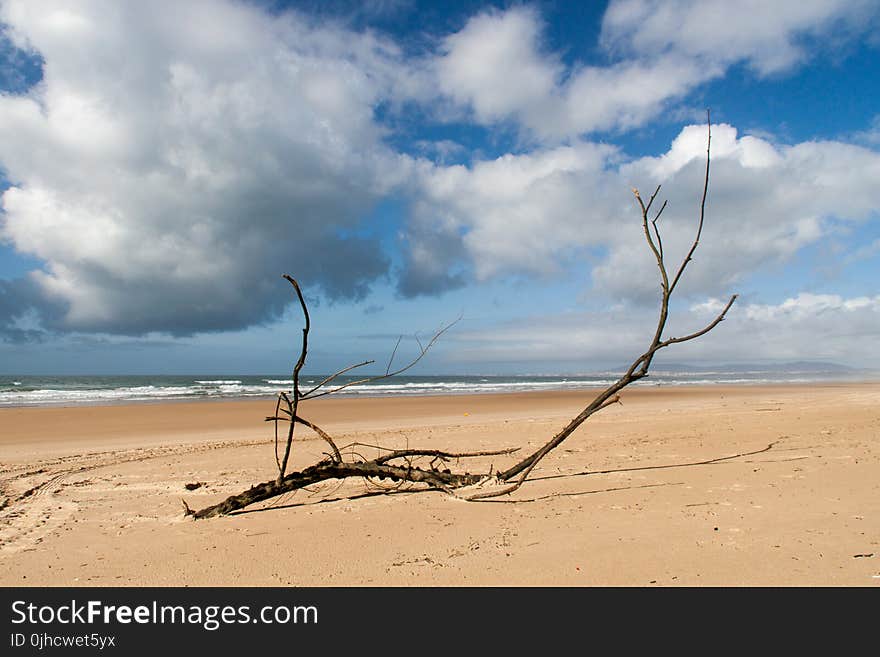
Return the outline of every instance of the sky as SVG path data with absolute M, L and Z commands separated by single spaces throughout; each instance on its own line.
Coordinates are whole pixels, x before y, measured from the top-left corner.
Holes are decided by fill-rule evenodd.
M 632 189 L 647 198 L 659 184 L 667 205 L 659 225 L 671 269 L 685 256 L 696 231 L 706 162 L 707 108 L 712 114 L 711 169 L 705 223 L 698 248 L 672 301 L 668 337 L 703 328 L 733 293 L 740 295 L 724 322 L 702 339 L 669 348 L 657 362 L 699 365 L 823 361 L 880 369 L 880 4 L 875 0 L 614 0 L 603 2 L 284 2 L 277 0 L 0 0 L 0 372 L 24 374 L 281 373 L 290 370 L 298 355 L 302 315 L 283 273 L 300 280 L 312 315 L 307 372 L 326 372 L 369 358 L 384 366 L 402 334 L 396 362 L 404 362 L 437 329 L 459 318 L 413 373 L 574 374 L 621 367 L 642 353 L 653 335 L 659 304 L 659 279 Z

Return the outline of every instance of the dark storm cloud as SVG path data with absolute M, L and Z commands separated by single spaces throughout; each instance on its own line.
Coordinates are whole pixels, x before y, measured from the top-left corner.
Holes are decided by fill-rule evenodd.
M 378 200 L 400 183 L 411 161 L 385 147 L 372 107 L 391 92 L 414 84 L 393 47 L 372 36 L 310 23 L 298 14 L 269 15 L 252 6 L 226 2 L 123 4 L 95 1 L 72 4 L 5 3 L 0 13 L 10 44 L 44 61 L 45 82 L 22 93 L 0 96 L 0 165 L 15 184 L 3 193 L 0 233 L 17 251 L 43 261 L 24 295 L 17 285 L 5 284 L 5 317 L 35 315 L 50 330 L 138 334 L 160 331 L 178 335 L 246 327 L 275 319 L 292 299 L 279 275 L 287 272 L 328 299 L 363 299 L 373 282 L 388 274 L 389 262 L 378 240 L 360 225 Z

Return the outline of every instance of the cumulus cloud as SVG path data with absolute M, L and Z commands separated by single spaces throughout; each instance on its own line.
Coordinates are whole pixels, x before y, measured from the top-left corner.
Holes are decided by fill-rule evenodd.
M 726 322 L 725 339 L 713 345 L 690 344 L 687 355 L 699 358 L 745 359 L 822 360 L 836 361 L 858 367 L 880 367 L 880 356 L 868 346 L 880 341 L 880 296 L 844 298 L 839 295 L 819 294 L 803 292 L 778 304 L 745 304 L 730 314 Z M 692 307 L 693 314 L 698 318 L 704 319 L 718 312 L 721 302 L 715 298 Z
M 869 3 L 801 2 L 780 13 L 772 2 L 759 29 L 726 37 L 740 14 L 731 15 L 729 25 L 704 22 L 702 3 L 680 2 L 672 15 L 647 0 L 612 1 L 603 25 L 604 65 L 569 64 L 546 46 L 540 14 L 527 6 L 480 13 L 439 41 L 438 50 L 416 57 L 377 33 L 295 13 L 268 14 L 252 4 L 223 0 L 141 3 L 5 0 L 0 7 L 5 52 L 43 63 L 43 81 L 29 89 L 0 95 L 0 166 L 12 186 L 2 194 L 0 241 L 45 263 L 40 270 L 0 288 L 0 327 L 23 338 L 41 324 L 48 329 L 136 334 L 163 331 L 179 334 L 240 328 L 277 318 L 289 300 L 277 276 L 288 271 L 332 299 L 361 299 L 375 281 L 394 274 L 403 296 L 431 294 L 507 275 L 552 277 L 589 253 L 594 287 L 618 299 L 654 298 L 657 274 L 644 246 L 630 188 L 664 184 L 670 203 L 662 224 L 670 255 L 682 254 L 692 236 L 702 178 L 703 126 L 688 126 L 663 155 L 630 160 L 619 148 L 586 140 L 585 133 L 639 126 L 675 99 L 742 60 L 766 74 L 803 60 L 802 40 L 842 27 L 858 33 L 876 13 Z M 851 224 L 877 216 L 871 186 L 880 173 L 876 150 L 832 141 L 781 145 L 716 125 L 707 237 L 682 291 L 692 295 L 717 294 L 766 262 L 777 262 Z M 415 144 L 424 157 L 416 160 L 389 147 L 390 124 L 377 119 L 412 103 L 420 120 L 450 101 L 478 124 L 512 122 L 533 137 L 527 151 L 459 166 L 460 146 L 451 140 Z M 400 268 L 393 271 L 379 237 L 361 222 L 376 201 L 403 190 L 410 194 L 411 214 L 400 235 Z M 725 16 L 733 4 L 712 5 Z
M 778 304 L 736 303 L 721 324 L 700 339 L 672 346 L 661 352 L 662 358 L 674 362 L 703 362 L 709 364 L 785 361 L 834 361 L 857 367 L 880 368 L 880 355 L 866 346 L 880 342 L 880 296 L 851 298 L 801 293 Z M 570 372 L 625 366 L 641 353 L 650 341 L 656 322 L 656 309 L 618 308 L 604 311 L 527 318 L 481 331 L 461 332 L 451 338 L 458 341 L 457 357 L 466 362 L 565 363 Z M 710 298 L 687 309 L 674 309 L 665 337 L 685 334 L 705 326 L 720 312 L 727 300 Z
M 696 229 L 705 168 L 706 126 L 686 125 L 665 154 L 628 161 L 615 148 L 583 142 L 521 155 L 511 155 L 466 166 L 421 168 L 420 173 L 424 192 L 411 229 L 418 236 L 440 219 L 461 235 L 458 259 L 467 263 L 478 280 L 512 274 L 551 275 L 571 258 L 600 253 L 592 272 L 592 286 L 613 298 L 634 300 L 653 299 L 657 288 L 656 265 L 644 242 L 638 210 L 629 190 L 637 186 L 646 198 L 659 183 L 668 205 L 660 223 L 670 268 L 674 268 L 687 251 Z M 713 125 L 711 180 L 702 245 L 680 290 L 686 294 L 720 294 L 765 264 L 784 262 L 802 248 L 848 228 L 853 223 L 877 219 L 877 199 L 873 183 L 880 174 L 880 152 L 832 140 L 780 145 L 749 135 L 739 136 L 734 126 Z M 418 257 L 410 264 L 418 270 Z
M 607 50 L 628 56 L 655 57 L 672 53 L 708 64 L 728 66 L 743 61 L 761 75 L 782 72 L 810 58 L 810 51 L 829 43 L 834 44 L 844 36 L 853 37 L 870 31 L 871 22 L 877 19 L 876 3 L 871 0 L 779 0 L 772 2 L 749 0 L 613 0 L 604 14 L 601 41 Z
M 876 195 L 870 181 L 880 173 L 880 152 L 836 141 L 812 141 L 782 146 L 748 135 L 740 137 L 734 127 L 723 124 L 714 127 L 707 221 L 700 248 L 688 278 L 682 282 L 682 292 L 719 294 L 766 265 L 785 262 L 802 248 L 848 230 L 853 224 L 878 219 Z M 660 221 L 669 252 L 681 258 L 692 241 L 705 165 L 706 127 L 697 125 L 685 127 L 664 156 L 642 158 L 620 168 L 621 179 L 647 190 L 663 183 L 663 196 L 669 200 L 668 210 Z M 640 245 L 632 239 L 614 244 L 607 260 L 594 271 L 594 284 L 622 295 L 649 294 L 654 287 L 634 280 L 647 281 L 654 266 L 646 256 L 638 257 L 635 251 Z M 629 277 L 621 278 L 621 267 L 631 272 Z
M 541 21 L 537 11 L 526 7 L 518 7 L 504 12 L 494 11 L 477 15 L 469 20 L 462 30 L 447 37 L 443 44 L 443 51 L 436 64 L 439 82 L 445 92 L 459 102 L 472 105 L 476 118 L 482 122 L 492 122 L 503 119 L 514 113 L 523 113 L 528 120 L 530 114 L 538 110 L 535 104 L 545 101 L 554 91 L 563 69 L 554 56 L 540 52 Z
M 633 127 L 656 113 L 666 100 L 678 97 L 696 84 L 715 76 L 722 71 L 675 54 L 645 59 L 627 59 L 604 66 L 579 65 L 575 70 L 566 69 L 558 55 L 543 48 L 543 25 L 538 13 L 529 7 L 516 7 L 505 11 L 489 11 L 471 18 L 464 27 L 444 40 L 442 51 L 434 64 L 441 91 L 458 103 L 471 109 L 475 121 L 486 125 L 511 120 L 530 134 L 544 141 L 600 130 Z
M 289 271 L 333 298 L 359 298 L 389 266 L 377 240 L 361 232 L 359 221 L 373 203 L 399 182 L 409 162 L 384 146 L 372 109 L 393 87 L 401 99 L 418 86 L 417 75 L 403 64 L 397 47 L 366 32 L 353 33 L 329 24 L 316 25 L 292 12 L 273 17 L 243 3 L 209 0 L 141 4 L 94 0 L 78 3 L 8 1 L 0 14 L 15 45 L 44 58 L 43 81 L 25 94 L 0 96 L 0 159 L 12 186 L 2 196 L 1 237 L 19 251 L 44 260 L 45 267 L 31 276 L 40 300 L 64 311 L 45 315 L 46 324 L 56 329 L 137 333 L 160 329 L 177 333 L 241 327 L 276 316 L 288 300 L 276 279 Z
M 481 281 L 500 275 L 513 273 L 549 276 L 561 271 L 565 255 L 581 247 L 606 243 L 615 227 L 596 218 L 609 216 L 617 193 L 605 169 L 606 163 L 618 153 L 614 147 L 581 142 L 572 146 L 560 147 L 519 155 L 506 155 L 494 160 L 479 161 L 470 166 L 459 165 L 447 167 L 422 163 L 417 172 L 420 188 L 407 235 L 416 248 L 410 248 L 401 291 L 406 295 L 432 292 L 449 288 L 446 272 L 456 264 Z M 419 286 L 407 285 L 409 280 L 419 280 Z
M 560 54 L 547 48 L 541 16 L 533 8 L 518 6 L 505 11 L 491 10 L 472 17 L 461 30 L 447 37 L 435 65 L 440 89 L 460 105 L 470 108 L 474 121 L 487 125 L 510 121 L 530 137 L 544 144 L 600 131 L 629 129 L 642 124 L 702 83 L 722 76 L 731 66 L 744 62 L 760 75 L 783 72 L 808 60 L 810 51 L 870 35 L 880 16 L 873 0 L 820 0 L 772 2 L 713 0 L 613 0 L 604 14 L 600 43 L 609 63 L 595 66 L 581 62 L 565 65 Z

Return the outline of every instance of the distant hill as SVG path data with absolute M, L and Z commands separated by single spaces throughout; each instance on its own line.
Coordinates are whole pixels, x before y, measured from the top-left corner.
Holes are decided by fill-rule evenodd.
M 815 373 L 858 373 L 859 369 L 832 362 L 812 361 L 794 361 L 779 363 L 743 363 L 707 364 L 656 363 L 652 369 L 656 372 L 728 372 L 732 373 L 741 372 L 778 372 L 792 373 L 796 372 Z

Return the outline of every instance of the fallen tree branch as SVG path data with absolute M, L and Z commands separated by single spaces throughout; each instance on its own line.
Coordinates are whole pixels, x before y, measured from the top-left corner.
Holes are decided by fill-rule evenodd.
M 549 440 L 533 452 L 508 468 L 495 474 L 491 471 L 482 474 L 458 473 L 434 467 L 436 462 L 490 456 L 504 456 L 516 452 L 519 448 L 471 452 L 452 452 L 436 449 L 393 449 L 355 443 L 344 448 L 359 446 L 375 448 L 384 453 L 370 460 L 358 454 L 349 454 L 349 461 L 344 458 L 329 433 L 299 415 L 298 410 L 301 401 L 336 393 L 351 387 L 381 380 L 403 373 L 419 362 L 442 335 L 459 321 L 461 317 L 437 331 L 425 345 L 415 336 L 419 349 L 416 357 L 398 369 L 391 370 L 401 339 L 395 345 L 383 374 L 349 381 L 333 388 L 324 389 L 341 375 L 374 362 L 370 360 L 343 368 L 328 376 L 303 394 L 299 388 L 299 376 L 307 357 L 310 319 L 302 292 L 296 280 L 287 275 L 283 276 L 294 288 L 305 319 L 299 357 L 293 369 L 291 391 L 279 393 L 274 415 L 265 418 L 275 423 L 275 447 L 278 475 L 274 481 L 265 482 L 199 511 L 193 511 L 184 503 L 186 513 L 198 519 L 227 514 L 255 503 L 327 480 L 353 477 L 385 479 L 421 485 L 426 489 L 442 490 L 458 498 L 473 501 L 508 495 L 521 487 L 538 464 L 592 415 L 620 401 L 619 393 L 627 386 L 647 376 L 656 353 L 667 347 L 696 339 L 706 334 L 722 322 L 737 298 L 734 294 L 714 320 L 701 329 L 681 337 L 663 338 L 669 313 L 670 298 L 698 247 L 704 227 L 710 168 L 711 122 L 707 111 L 708 130 L 705 173 L 696 235 L 670 282 L 660 228 L 658 222 L 667 205 L 665 200 L 651 219 L 650 212 L 661 188 L 657 187 L 645 204 L 636 188 L 633 192 L 641 213 L 644 236 L 660 273 L 661 293 L 657 324 L 647 349 L 633 361 L 620 378 L 598 394 L 586 407 Z M 330 446 L 328 458 L 298 472 L 286 473 L 296 424 L 310 428 Z M 279 458 L 279 424 L 289 422 L 283 457 Z M 417 467 L 415 460 L 432 457 L 429 469 Z
M 393 481 L 400 480 L 424 484 L 429 488 L 455 488 L 472 484 L 480 480 L 484 475 L 463 474 L 442 472 L 411 467 L 404 467 L 372 462 L 346 462 L 338 463 L 326 461 L 309 467 L 300 472 L 294 472 L 285 476 L 280 484 L 275 480 L 258 484 L 240 494 L 232 496 L 220 503 L 189 514 L 198 519 L 208 518 L 229 513 L 258 502 L 326 480 L 353 477 L 367 477 L 388 478 Z

